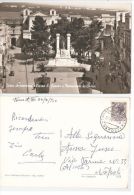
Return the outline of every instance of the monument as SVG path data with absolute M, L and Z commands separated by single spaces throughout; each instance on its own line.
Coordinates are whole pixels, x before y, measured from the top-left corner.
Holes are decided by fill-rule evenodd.
M 50 59 L 48 64 L 47 65 L 47 66 L 56 67 L 54 66 L 59 67 L 79 67 L 84 68 L 90 70 L 90 65 L 81 64 L 77 62 L 77 59 L 73 58 L 71 58 L 71 34 L 67 34 L 66 38 L 66 42 L 65 44 L 65 40 L 61 38 L 60 34 L 56 34 L 56 54 L 55 59 Z
M 62 48 L 60 48 L 60 34 L 56 34 L 56 59 L 60 59 L 60 58 L 64 59 L 65 58 L 70 59 L 71 58 L 70 51 L 70 40 L 71 34 L 67 34 L 67 46 L 65 46 L 65 42 L 63 40 L 62 43 Z

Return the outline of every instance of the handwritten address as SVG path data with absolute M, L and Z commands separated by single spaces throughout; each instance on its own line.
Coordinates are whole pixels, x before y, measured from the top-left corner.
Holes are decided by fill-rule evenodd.
M 67 171 L 71 172 L 76 170 L 80 172 L 81 172 L 81 177 L 97 177 L 104 176 L 108 179 L 110 177 L 112 177 L 121 178 L 122 174 L 122 168 L 126 166 L 128 162 L 127 161 L 126 157 L 118 155 L 121 152 L 118 146 L 115 142 L 123 142 L 125 138 L 125 134 L 124 133 L 120 133 L 116 135 L 106 135 L 108 134 L 101 135 L 97 134 L 92 131 L 88 130 L 78 129 L 79 130 L 72 128 L 69 130 L 62 131 L 60 139 L 61 139 L 60 150 L 61 158 L 62 158 L 60 167 L 60 171 L 64 172 Z M 109 144 L 105 145 L 107 140 Z M 83 171 L 85 172 L 86 170 L 86 175 Z
M 26 164 L 37 163 L 51 163 L 51 166 L 55 166 L 55 164 L 61 164 L 56 168 L 60 171 L 63 172 L 67 171 L 72 172 L 76 170 L 80 172 L 80 177 L 100 177 L 104 176 L 108 179 L 109 177 L 113 177 L 120 178 L 122 175 L 122 168 L 128 164 L 127 159 L 122 156 L 119 158 L 117 157 L 120 152 L 118 145 L 116 146 L 115 142 L 122 142 L 126 138 L 124 133 L 115 134 L 111 135 L 107 134 L 100 134 L 96 133 L 92 130 L 88 129 L 77 129 L 73 128 L 67 129 L 62 128 L 57 130 L 56 132 L 51 129 L 47 130 L 46 124 L 52 123 L 51 122 L 45 113 L 44 116 L 40 115 L 30 114 L 23 115 L 20 113 L 12 112 L 11 117 L 11 123 L 9 126 L 8 130 L 11 136 L 8 141 L 8 146 L 11 150 L 11 152 L 16 151 L 19 155 L 18 163 L 21 164 L 28 163 Z M 58 162 L 55 160 L 53 152 L 50 157 L 49 150 L 50 148 L 54 153 L 55 147 L 52 142 L 57 138 L 57 143 L 60 153 Z M 25 139 L 29 136 L 29 145 L 25 147 Z M 106 145 L 107 140 L 109 144 Z M 38 128 L 41 126 L 43 129 Z M 17 123 L 21 121 L 22 123 Z

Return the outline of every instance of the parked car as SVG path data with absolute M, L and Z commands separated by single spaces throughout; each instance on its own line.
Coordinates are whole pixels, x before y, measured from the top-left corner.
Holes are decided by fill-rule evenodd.
M 10 71 L 9 76 L 14 76 L 14 71 Z
M 101 62 L 105 61 L 104 60 L 104 56 L 101 55 L 99 59 L 100 59 Z

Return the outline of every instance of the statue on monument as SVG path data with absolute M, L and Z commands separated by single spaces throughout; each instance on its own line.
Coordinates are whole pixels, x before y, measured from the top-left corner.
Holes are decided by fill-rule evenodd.
M 60 48 L 62 49 L 66 49 L 66 41 L 64 37 L 62 36 L 61 35 L 61 39 Z
M 63 40 L 62 45 L 62 49 L 65 49 L 65 42 Z
M 71 57 L 70 54 L 70 36 L 72 35 L 68 34 L 67 33 L 66 37 L 62 36 L 59 35 L 61 34 L 56 34 L 56 50 L 57 48 L 56 58 L 70 58 Z

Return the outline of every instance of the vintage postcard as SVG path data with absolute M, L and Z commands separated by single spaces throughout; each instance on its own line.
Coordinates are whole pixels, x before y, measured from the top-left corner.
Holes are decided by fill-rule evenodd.
M 5 189 L 11 188 L 18 189 L 37 189 L 103 189 L 126 190 L 130 189 L 130 182 L 131 158 L 130 143 L 131 127 L 130 123 L 131 113 L 132 92 L 131 57 L 131 41 L 132 19 L 131 1 L 93 0 L 46 0 L 42 1 L 28 0 L 22 1 L 16 0 L 8 2 L 4 0 L 0 2 L 0 188 Z
M 0 4 L 0 93 L 29 93 L 34 94 L 38 93 L 63 94 L 129 94 L 131 91 L 131 1 L 90 1 L 75 0 L 71 1 L 67 0 L 31 1 L 12 1 L 8 2 L 3 0 Z
M 129 149 L 130 119 L 130 98 L 102 98 L 82 97 L 38 96 L 15 96 L 4 96 L 0 98 L 0 105 L 1 107 L 0 114 L 0 183 L 1 187 L 31 187 L 32 189 L 36 187 L 45 188 L 84 188 L 123 189 L 129 189 L 130 157 Z

